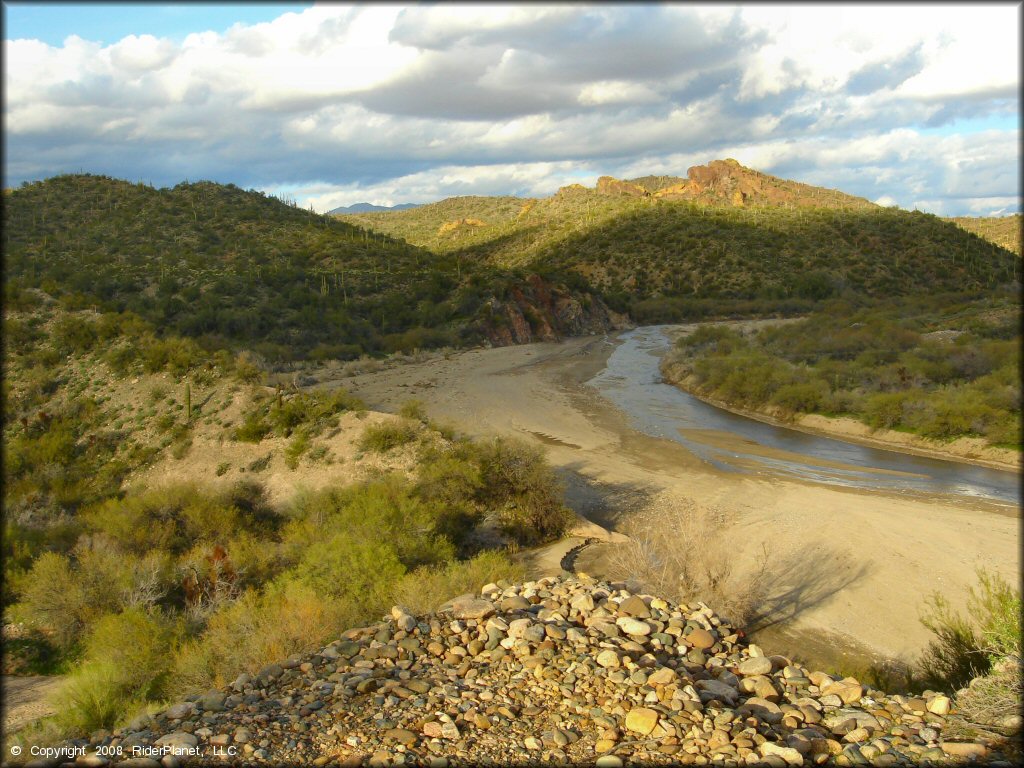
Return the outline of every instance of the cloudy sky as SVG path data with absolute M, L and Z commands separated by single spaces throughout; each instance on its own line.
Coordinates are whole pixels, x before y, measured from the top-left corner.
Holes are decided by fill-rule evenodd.
M 567 183 L 593 184 L 600 174 L 628 178 L 651 173 L 685 175 L 687 167 L 727 156 L 765 172 L 941 215 L 986 215 L 1020 211 L 1020 5 L 715 5 L 397 4 L 123 5 L 4 2 L 4 186 L 69 172 L 89 171 L 168 187 L 184 180 L 213 179 L 290 197 L 320 211 L 361 201 L 387 205 L 469 194 L 548 195 Z

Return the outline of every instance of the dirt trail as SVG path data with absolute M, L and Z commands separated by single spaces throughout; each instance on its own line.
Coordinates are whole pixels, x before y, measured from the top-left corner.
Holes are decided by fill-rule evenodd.
M 62 684 L 65 678 L 60 676 L 14 676 L 4 675 L 2 679 L 3 697 L 3 729 L 5 733 L 10 733 L 40 718 L 54 714 L 55 710 L 49 703 L 50 698 Z
M 424 401 L 429 417 L 454 424 L 470 434 L 514 434 L 544 445 L 566 484 L 568 500 L 581 515 L 610 530 L 618 530 L 629 513 L 691 500 L 726 511 L 736 521 L 725 534 L 735 546 L 738 569 L 753 567 L 764 543 L 772 553 L 771 587 L 775 594 L 773 621 L 804 633 L 843 635 L 883 656 L 910 658 L 919 653 L 930 637 L 917 618 L 927 595 L 938 589 L 961 609 L 981 564 L 1015 583 L 1020 572 L 1019 515 L 993 512 L 982 505 L 939 498 L 928 500 L 717 471 L 673 441 L 649 437 L 632 429 L 621 412 L 584 383 L 603 368 L 615 341 L 605 336 L 511 347 L 473 350 L 325 383 L 346 386 L 375 409 L 394 411 L 412 397 Z M 538 561 L 557 572 L 565 552 L 589 534 L 561 545 Z M 598 547 L 580 556 L 588 572 L 599 574 L 601 560 Z

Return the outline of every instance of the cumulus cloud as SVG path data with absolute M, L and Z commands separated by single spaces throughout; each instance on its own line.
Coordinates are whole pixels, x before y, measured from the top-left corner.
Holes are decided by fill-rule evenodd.
M 687 166 L 727 155 L 767 172 L 910 207 L 928 205 L 945 214 L 1019 206 L 1018 129 L 986 130 L 983 122 L 1018 113 L 1019 8 L 1011 6 L 934 7 L 853 6 L 499 5 L 328 5 L 283 14 L 273 21 L 190 35 L 181 41 L 134 34 L 107 46 L 72 36 L 59 47 L 16 37 L 5 41 L 6 183 L 83 170 L 171 185 L 186 177 L 215 179 L 269 190 L 282 189 L 321 210 L 355 202 L 422 202 L 454 194 L 549 194 L 563 184 L 603 175 L 685 174 Z M 968 119 L 982 127 L 959 133 L 951 126 Z

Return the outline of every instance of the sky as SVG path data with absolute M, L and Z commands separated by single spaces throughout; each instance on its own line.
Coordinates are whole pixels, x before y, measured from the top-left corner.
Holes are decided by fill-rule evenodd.
M 845 191 L 876 202 L 943 215 L 998 215 L 1020 211 L 1020 4 L 853 5 L 530 4 L 130 4 L 4 2 L 4 187 L 63 173 L 93 172 L 163 187 L 206 178 L 287 197 L 321 212 L 362 201 L 382 205 L 429 202 L 460 194 L 546 196 L 569 183 L 593 185 L 602 174 L 626 179 L 649 174 L 685 176 L 688 167 L 727 157 L 768 174 Z

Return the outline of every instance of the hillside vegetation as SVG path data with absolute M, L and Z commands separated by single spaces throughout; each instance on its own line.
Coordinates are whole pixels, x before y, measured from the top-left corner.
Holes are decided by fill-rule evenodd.
M 4 209 L 4 239 L 7 298 L 15 304 L 24 290 L 39 289 L 71 308 L 133 313 L 163 332 L 194 339 L 205 349 L 249 349 L 271 363 L 311 357 L 345 359 L 419 348 L 478 343 L 489 338 L 503 302 L 518 285 L 526 291 L 525 275 L 495 269 L 452 254 L 437 254 L 338 220 L 299 209 L 256 192 L 205 182 L 160 189 L 99 176 L 69 175 L 29 184 L 6 195 Z M 562 330 L 557 316 L 545 318 L 556 333 Z M 547 289 L 558 294 L 557 283 Z
M 3 610 L 6 622 L 22 623 L 21 636 L 5 646 L 5 671 L 45 673 L 69 671 L 54 734 L 75 735 L 122 722 L 155 701 L 202 690 L 334 638 L 345 628 L 367 622 L 398 601 L 426 610 L 481 581 L 521 575 L 506 550 L 557 539 L 571 519 L 552 471 L 537 449 L 508 439 L 470 440 L 425 420 L 413 403 L 399 415 L 373 414 L 343 390 L 306 392 L 265 386 L 249 354 L 207 353 L 189 339 L 153 336 L 153 328 L 134 314 L 70 310 L 28 291 L 5 315 Z
M 1021 313 L 1017 296 L 1011 293 L 996 295 L 939 294 L 863 305 L 837 300 L 801 321 L 744 335 L 723 326 L 705 326 L 678 341 L 675 350 L 662 361 L 665 378 L 691 390 L 737 406 L 786 415 L 816 413 L 833 416 L 851 416 L 877 429 L 896 429 L 938 440 L 982 436 L 990 445 L 1021 449 L 1020 327 Z
M 576 275 L 614 309 L 625 312 L 639 322 L 666 322 L 699 317 L 716 309 L 751 312 L 806 309 L 810 303 L 846 292 L 881 297 L 936 290 L 949 291 L 991 287 L 1020 278 L 1020 262 L 1009 251 L 929 214 L 881 208 L 862 199 L 761 174 L 728 160 L 690 168 L 687 181 L 674 177 L 646 177 L 628 183 L 603 176 L 595 190 L 572 184 L 546 199 L 462 197 L 400 212 L 365 214 L 344 217 L 377 231 L 470 263 L 526 267 L 544 274 Z
M 947 219 L 963 229 L 973 233 L 1014 253 L 1021 257 L 1022 215 L 1018 213 L 1009 216 L 997 217 L 956 217 Z

